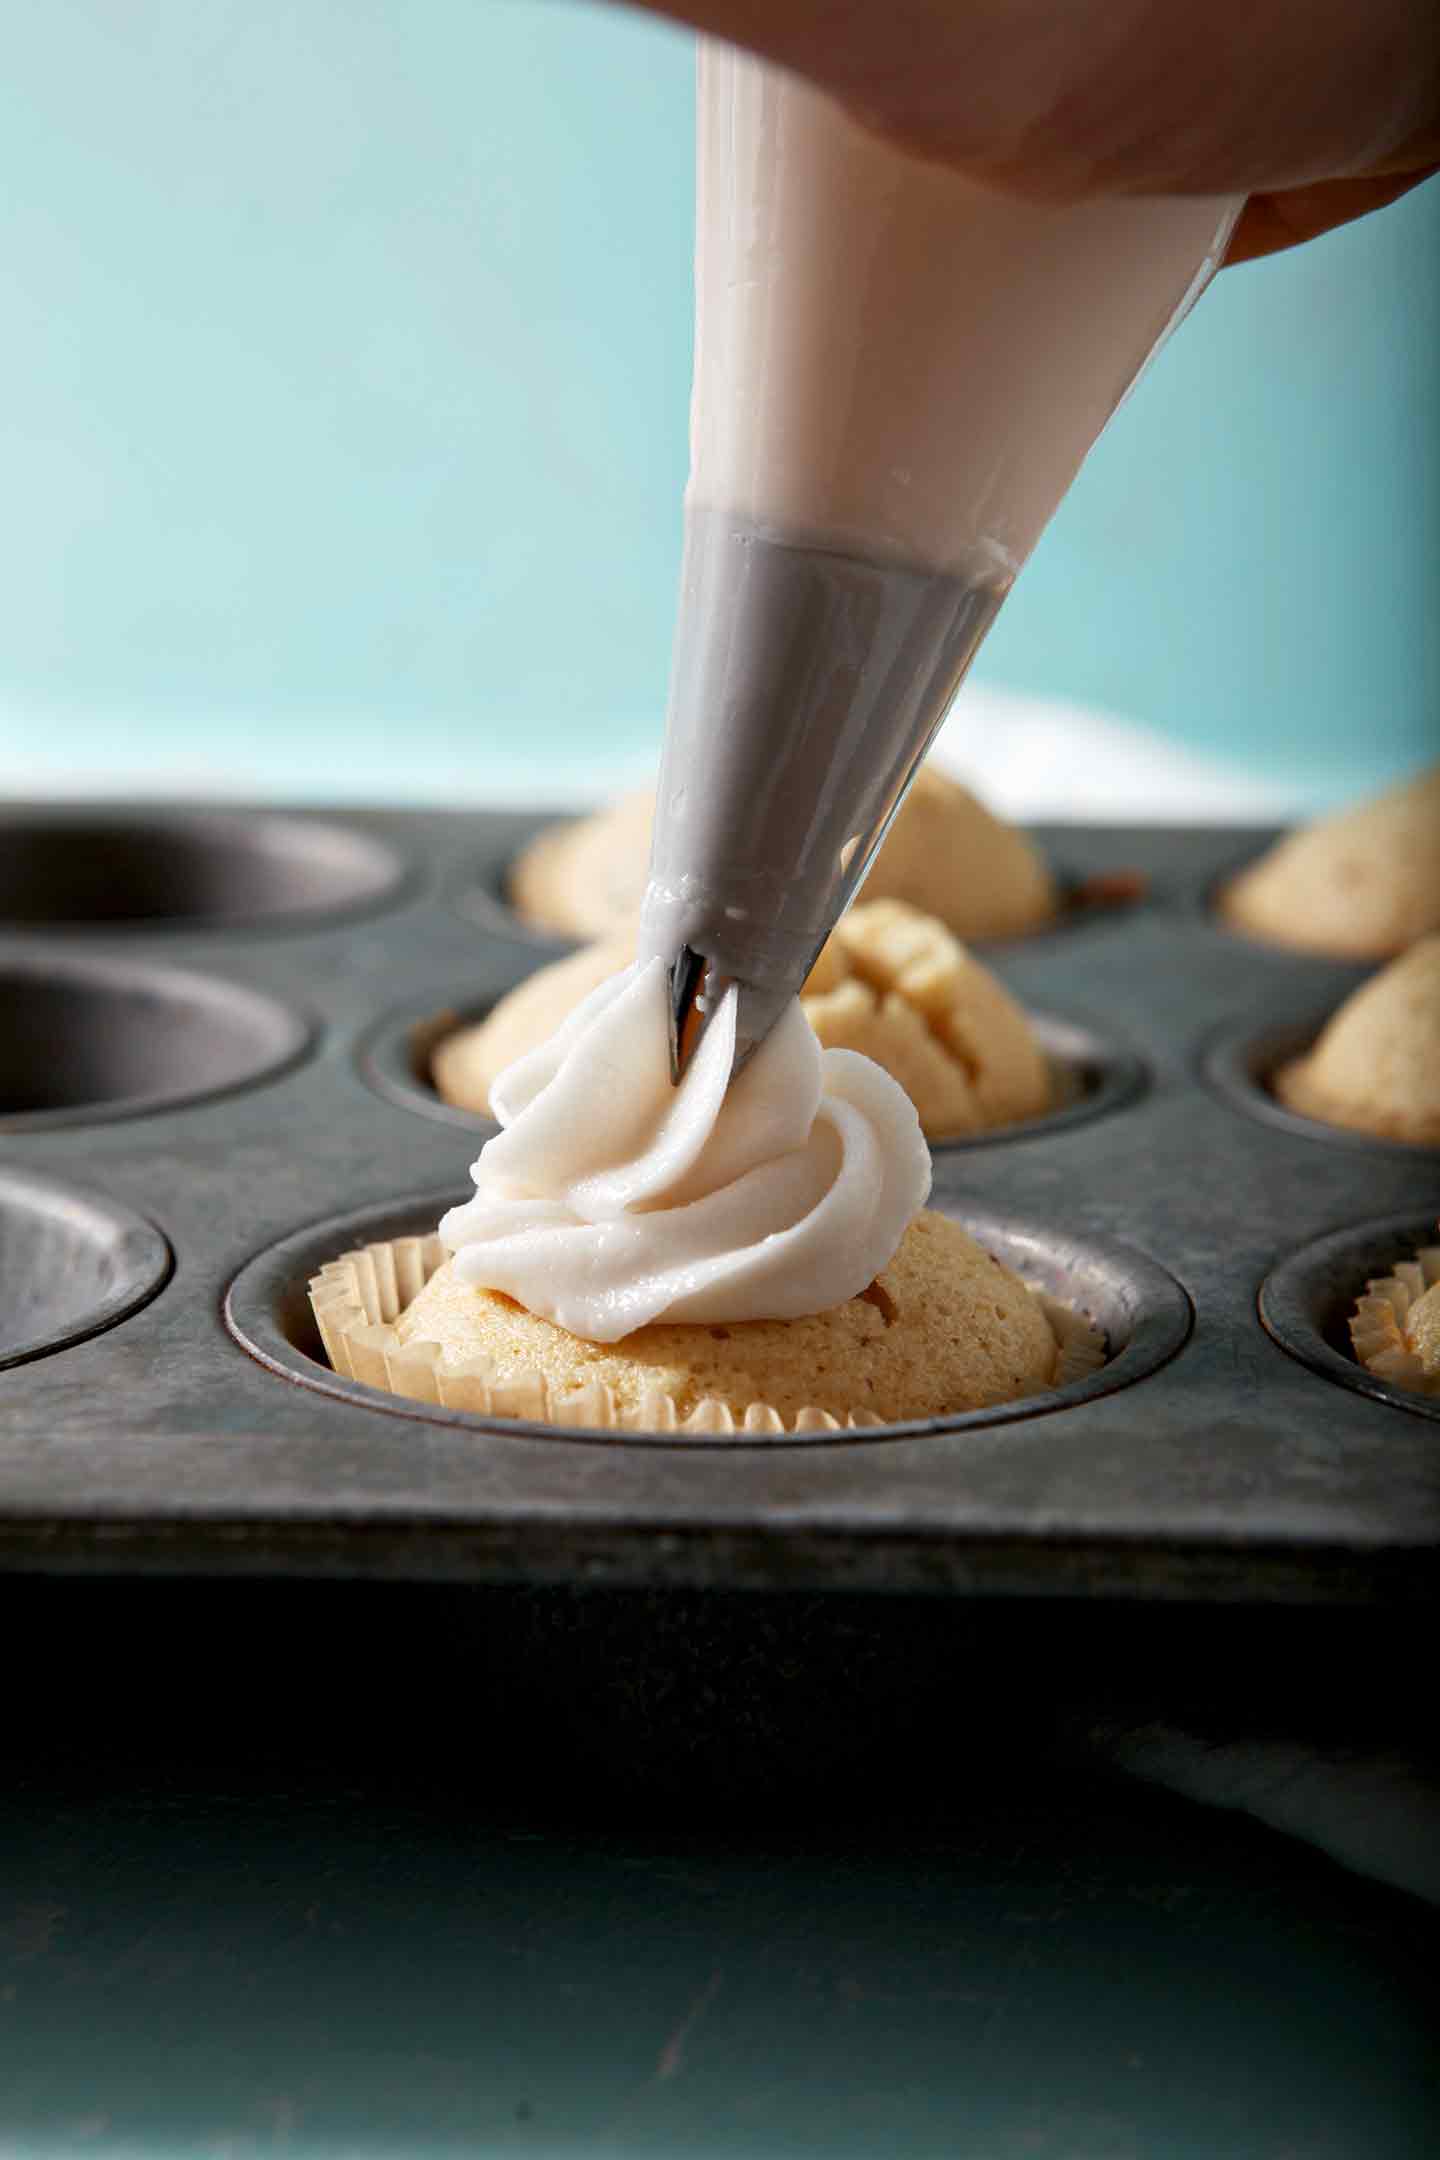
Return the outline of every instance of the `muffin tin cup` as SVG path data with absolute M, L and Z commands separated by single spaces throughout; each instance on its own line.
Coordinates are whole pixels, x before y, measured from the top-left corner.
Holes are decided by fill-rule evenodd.
M 1271 1091 L 1270 1080 L 1280 1066 L 1309 1052 L 1336 1008 L 1332 1005 L 1303 1019 L 1273 1022 L 1257 1029 L 1252 1020 L 1226 1024 L 1207 1037 L 1200 1054 L 1200 1070 L 1208 1085 L 1231 1107 L 1274 1128 L 1302 1138 L 1347 1149 L 1406 1158 L 1440 1157 L 1440 1147 L 1379 1135 L 1313 1118 L 1287 1106 Z
M 0 813 L 0 930 L 126 932 L 289 927 L 366 910 L 395 897 L 408 875 L 403 861 L 391 847 L 361 832 L 337 824 L 272 813 L 175 812 L 134 814 L 55 810 Z
M 1405 1390 L 1367 1370 L 1349 1347 L 1348 1319 L 1368 1280 L 1391 1274 L 1397 1261 L 1411 1257 L 1417 1248 L 1436 1242 L 1436 1211 L 1427 1216 L 1393 1215 L 1328 1234 L 1301 1247 L 1266 1276 L 1258 1295 L 1259 1318 L 1272 1339 L 1289 1355 L 1339 1385 L 1423 1418 L 1440 1422 L 1440 1399 Z
M 21 949 L 0 944 L 0 1133 L 48 1130 L 164 1111 L 268 1080 L 298 1063 L 312 1043 L 312 1024 L 288 1006 L 245 986 L 190 972 L 96 957 L 82 959 Z
M 7 1165 L 0 1167 L 0 1368 L 12 1367 L 54 1353 L 115 1325 L 153 1297 L 165 1283 L 173 1263 L 166 1239 L 145 1218 L 109 1198 L 58 1180 Z
M 326 1262 L 364 1245 L 429 1233 L 456 1195 L 449 1189 L 327 1220 L 299 1231 L 254 1258 L 235 1278 L 225 1300 L 225 1321 L 238 1342 L 272 1372 L 306 1387 L 395 1414 L 478 1433 L 500 1430 L 540 1441 L 590 1442 L 612 1448 L 780 1450 L 869 1445 L 906 1438 L 956 1434 L 1035 1419 L 1114 1393 L 1153 1373 L 1184 1348 L 1194 1318 L 1190 1302 L 1182 1287 L 1152 1260 L 1110 1240 L 1074 1237 L 1003 1214 L 940 1200 L 937 1205 L 1037 1289 L 1082 1312 L 1107 1339 L 1105 1365 L 1069 1385 L 1009 1403 L 937 1419 L 908 1420 L 858 1430 L 767 1436 L 633 1433 L 490 1418 L 405 1398 L 338 1375 L 325 1361 L 308 1296 L 308 1283 Z
M 1053 1071 L 1057 1101 L 1052 1111 L 969 1135 L 930 1141 L 936 1155 L 1052 1135 L 1105 1115 L 1134 1100 L 1147 1084 L 1148 1070 L 1140 1057 L 1111 1043 L 1085 1023 L 1046 1011 L 1028 1010 L 1028 1018 Z M 429 1077 L 430 1059 L 446 1036 L 484 1019 L 497 1001 L 438 1003 L 432 998 L 405 1007 L 385 1018 L 363 1038 L 357 1055 L 361 1074 L 376 1092 L 405 1108 L 487 1138 L 499 1128 L 482 1113 L 452 1105 L 439 1095 Z

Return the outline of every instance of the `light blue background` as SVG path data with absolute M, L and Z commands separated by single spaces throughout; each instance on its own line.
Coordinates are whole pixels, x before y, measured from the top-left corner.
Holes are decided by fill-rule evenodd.
M 692 100 L 689 40 L 614 10 L 515 0 L 9 0 L 0 87 L 0 788 L 178 772 L 195 783 L 362 792 L 511 789 L 538 768 L 583 777 L 646 754 L 659 737 L 677 559 L 689 372 Z M 980 681 L 1104 706 L 1273 772 L 1302 768 L 1338 793 L 1417 763 L 1440 727 L 1440 641 L 1434 597 L 1440 553 L 1440 190 L 1433 186 L 1379 217 L 1285 259 L 1223 275 L 1107 435 L 1037 553 L 979 663 Z

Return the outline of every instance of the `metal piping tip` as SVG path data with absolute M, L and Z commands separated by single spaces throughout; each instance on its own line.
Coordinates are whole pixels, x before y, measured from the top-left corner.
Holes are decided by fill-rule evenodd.
M 678 1086 L 700 1040 L 706 1017 L 703 994 L 709 963 L 705 956 L 683 943 L 671 965 L 669 976 L 669 1052 L 671 1085 Z
M 730 1079 L 734 1079 L 755 1054 L 789 1000 L 787 991 L 765 992 L 720 970 L 708 956 L 683 943 L 669 969 L 669 1045 L 671 1082 L 678 1086 L 696 1052 L 706 1027 L 732 987 L 739 992 L 735 1046 Z

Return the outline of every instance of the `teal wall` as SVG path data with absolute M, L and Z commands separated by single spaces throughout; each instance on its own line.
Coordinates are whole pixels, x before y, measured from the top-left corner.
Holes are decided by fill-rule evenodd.
M 524 0 L 8 0 L 0 101 L 0 783 L 181 768 L 196 780 L 385 790 L 403 761 L 418 784 L 486 789 L 649 749 L 660 726 L 677 555 L 689 368 L 692 98 L 688 41 L 615 10 Z M 1433 597 L 1440 557 L 1440 189 L 1432 187 L 1377 219 L 1287 259 L 1222 277 L 1095 453 L 982 656 L 981 679 L 1152 719 L 1190 744 L 1281 765 L 1304 758 L 1348 776 L 1412 764 L 1440 726 L 1440 650 Z

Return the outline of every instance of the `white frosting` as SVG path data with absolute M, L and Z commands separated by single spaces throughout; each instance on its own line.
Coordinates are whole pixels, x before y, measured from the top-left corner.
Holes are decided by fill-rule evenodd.
M 548 1041 L 506 1068 L 490 1091 L 501 1128 L 472 1167 L 476 1196 L 445 1214 L 439 1231 L 465 1281 L 504 1292 L 578 1336 L 609 1343 L 652 1321 L 722 1322 L 795 1317 L 828 1309 L 863 1291 L 890 1259 L 930 1188 L 930 1158 L 914 1109 L 898 1084 L 872 1061 L 850 1051 L 822 1050 L 795 1000 L 727 1093 L 734 1046 L 735 998 L 731 991 L 708 1024 L 678 1089 L 668 1079 L 667 975 L 660 960 L 628 968 L 593 991 Z

